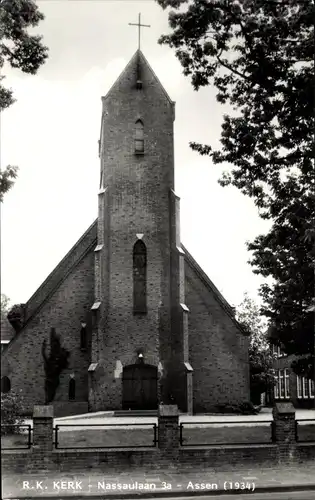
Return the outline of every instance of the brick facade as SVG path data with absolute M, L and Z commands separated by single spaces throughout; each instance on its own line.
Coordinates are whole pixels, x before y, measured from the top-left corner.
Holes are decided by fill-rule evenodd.
M 163 403 L 176 402 L 181 411 L 213 411 L 221 403 L 240 403 L 249 399 L 248 340 L 235 320 L 232 309 L 180 242 L 179 200 L 174 191 L 174 163 L 173 124 L 175 117 L 175 107 L 142 54 L 138 51 L 103 100 L 100 145 L 100 190 L 98 195 L 99 213 L 97 220 L 47 279 L 26 305 L 26 317 L 24 326 L 3 353 L 3 374 L 10 376 L 13 391 L 22 389 L 28 412 L 33 405 L 44 403 L 44 375 L 41 351 L 42 341 L 48 338 L 51 327 L 61 336 L 61 345 L 70 351 L 70 367 L 62 373 L 55 399 L 55 412 L 62 411 L 62 402 L 69 413 L 80 412 L 87 404 L 90 411 L 122 409 L 122 376 L 124 367 L 137 362 L 140 351 L 145 362 L 157 368 L 158 400 Z M 139 238 L 145 243 L 147 254 L 147 314 L 133 314 L 133 246 Z M 135 122 L 142 120 L 144 133 L 144 154 L 135 154 Z M 76 396 L 74 403 L 67 401 L 70 375 L 75 377 Z M 88 349 L 80 350 L 81 322 L 86 323 Z
M 314 382 L 312 382 L 312 388 L 309 382 L 306 383 L 307 388 L 303 387 L 303 380 L 300 381 L 300 388 L 298 388 L 298 378 L 291 368 L 292 362 L 296 360 L 296 356 L 291 355 L 289 356 L 284 354 L 281 350 L 276 347 L 271 346 L 272 353 L 276 354 L 273 365 L 277 382 L 276 386 L 272 389 L 268 395 L 266 395 L 267 404 L 272 405 L 274 401 L 283 402 L 291 401 L 295 408 L 307 409 L 311 409 L 315 407 L 315 403 Z M 283 388 L 281 392 L 281 385 L 284 377 Z M 280 385 L 279 376 L 283 377 Z

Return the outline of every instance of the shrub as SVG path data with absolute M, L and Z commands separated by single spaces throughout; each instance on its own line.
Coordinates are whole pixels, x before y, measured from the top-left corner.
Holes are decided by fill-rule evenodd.
M 1 393 L 1 435 L 10 434 L 15 434 L 19 432 L 19 428 L 14 426 L 23 424 L 24 420 L 22 415 L 23 405 L 23 400 L 22 396 L 12 391 L 6 393 Z

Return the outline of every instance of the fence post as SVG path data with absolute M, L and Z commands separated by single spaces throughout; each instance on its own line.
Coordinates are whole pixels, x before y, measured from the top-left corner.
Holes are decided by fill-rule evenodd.
M 277 445 L 277 458 L 279 463 L 286 463 L 291 462 L 295 459 L 296 445 L 296 432 L 295 409 L 291 402 L 284 403 L 276 402 L 273 409 L 274 427 L 274 438 Z
M 163 456 L 168 459 L 172 459 L 172 461 L 178 457 L 179 443 L 179 414 L 177 405 L 159 405 L 158 422 L 159 449 L 163 452 Z
M 33 451 L 42 451 L 44 452 L 52 450 L 53 442 L 53 406 L 34 406 L 33 415 Z

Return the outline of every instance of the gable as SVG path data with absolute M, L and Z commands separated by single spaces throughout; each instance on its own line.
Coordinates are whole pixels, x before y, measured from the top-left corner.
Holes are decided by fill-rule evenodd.
M 248 333 L 244 331 L 241 326 L 235 318 L 234 311 L 230 304 L 226 300 L 210 279 L 198 264 L 196 261 L 184 246 L 185 245 L 180 245 L 185 253 L 185 276 L 187 267 L 194 277 L 196 279 L 209 291 L 216 301 L 224 311 L 237 328 L 243 335 L 248 336 Z
M 14 343 L 16 338 L 17 338 L 28 324 L 39 312 L 42 308 L 66 279 L 80 263 L 91 250 L 95 248 L 97 240 L 97 219 L 88 229 L 50 274 L 25 305 L 25 322 L 22 329 L 15 336 L 10 343 L 10 345 Z

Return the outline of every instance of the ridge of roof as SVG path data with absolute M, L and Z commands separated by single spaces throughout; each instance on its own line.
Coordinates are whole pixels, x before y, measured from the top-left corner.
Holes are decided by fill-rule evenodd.
M 170 97 L 159 79 L 141 50 L 137 48 L 137 50 L 133 55 L 127 64 L 124 69 L 116 79 L 106 94 L 101 99 L 106 100 L 112 91 L 113 89 L 117 84 L 123 77 L 127 71 L 135 62 L 139 56 L 141 60 L 142 58 L 142 63 L 146 65 L 154 77 L 157 81 L 166 97 L 173 106 L 175 102 L 170 98 Z
M 3 352 L 6 352 L 10 346 L 14 343 L 16 338 L 23 332 L 29 323 L 38 313 L 57 289 L 79 263 L 90 251 L 95 245 L 97 238 L 97 223 L 98 219 L 97 218 L 79 239 L 65 256 L 53 270 L 35 292 L 27 302 L 25 306 L 27 315 L 26 320 L 20 331 L 16 333 L 9 344 L 4 348 Z M 69 263 L 70 257 L 79 249 L 80 245 L 90 233 L 92 237 L 91 242 L 85 247 L 82 250 L 72 263 Z M 37 297 L 40 297 L 41 293 L 46 286 L 48 289 L 42 300 L 36 300 Z M 56 281 L 49 289 L 49 284 L 53 282 L 54 278 Z M 93 237 L 93 231 L 95 231 L 95 237 Z M 32 300 L 34 304 L 32 308 Z
M 242 327 L 239 322 L 235 318 L 233 309 L 211 280 L 199 265 L 183 244 L 181 246 L 185 253 L 185 258 L 190 265 L 207 288 L 211 290 L 214 294 L 216 298 L 221 305 L 228 314 L 234 323 L 244 336 L 248 336 L 248 334 Z

